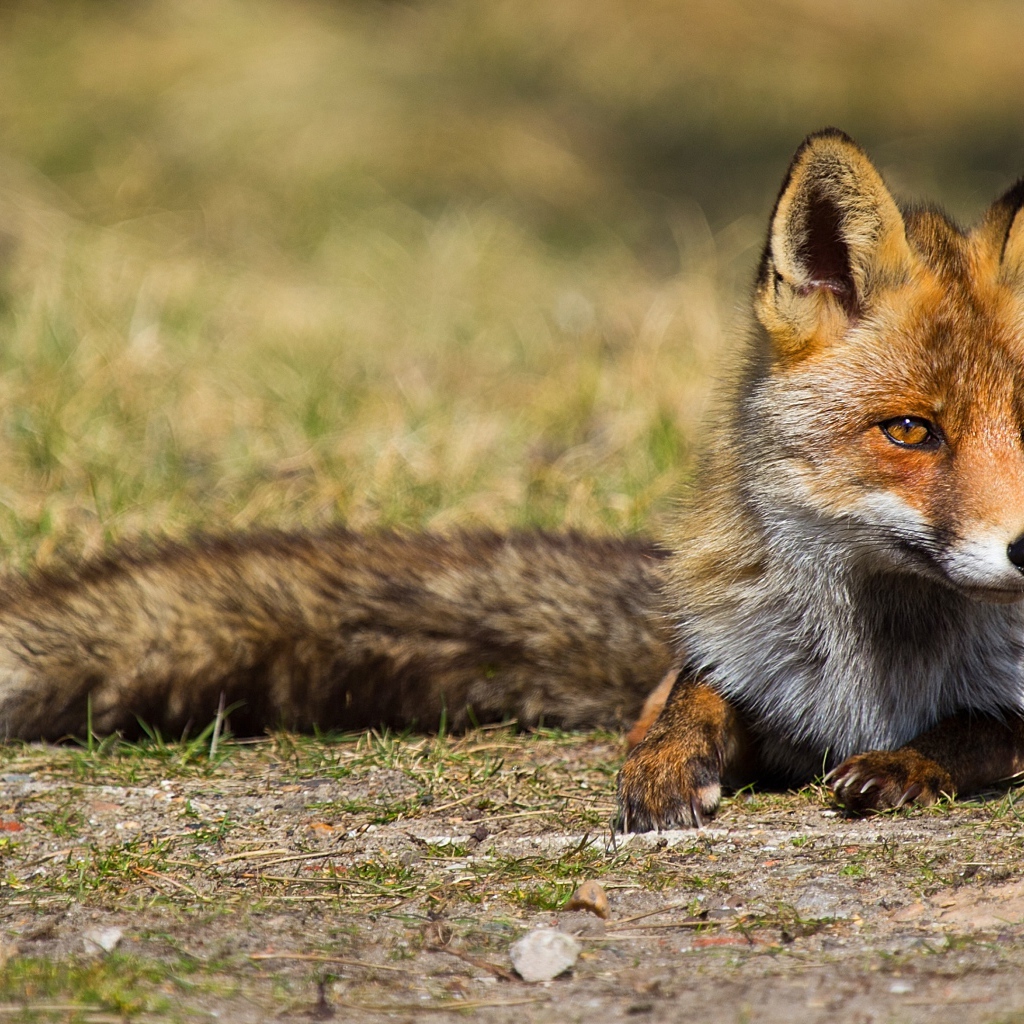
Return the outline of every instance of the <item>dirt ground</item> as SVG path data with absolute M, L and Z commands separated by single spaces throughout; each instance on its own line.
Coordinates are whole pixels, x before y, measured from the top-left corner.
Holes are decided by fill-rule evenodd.
M 108 744 L 97 749 L 21 746 L 0 752 L 0 1020 L 342 1020 L 621 1021 L 783 1022 L 799 1021 L 1024 1021 L 1024 877 L 1019 867 L 1023 825 L 1011 792 L 896 816 L 850 821 L 834 811 L 820 787 L 789 794 L 743 793 L 728 800 L 711 828 L 610 838 L 620 740 L 613 736 L 518 735 L 503 728 L 450 739 L 366 736 L 335 741 L 287 736 L 223 745 Z M 508 954 L 511 942 L 541 924 L 576 934 L 583 950 L 571 972 L 549 983 L 529 984 L 514 976 Z M 611 918 L 560 909 L 580 881 L 599 881 L 610 898 Z

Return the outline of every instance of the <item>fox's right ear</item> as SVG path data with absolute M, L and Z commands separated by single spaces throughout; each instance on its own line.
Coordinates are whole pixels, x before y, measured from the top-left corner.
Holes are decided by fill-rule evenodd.
M 874 288 L 906 279 L 911 269 L 912 259 L 902 215 L 876 169 L 858 145 L 838 129 L 827 129 L 809 136 L 795 154 L 772 215 L 768 240 L 761 260 L 755 304 L 756 314 L 771 336 L 780 355 L 796 355 L 812 342 L 844 331 L 862 314 Z
M 986 234 L 998 263 L 1000 277 L 1009 285 L 1019 290 L 1024 290 L 1024 179 L 1021 179 L 993 204 L 982 223 L 981 230 Z

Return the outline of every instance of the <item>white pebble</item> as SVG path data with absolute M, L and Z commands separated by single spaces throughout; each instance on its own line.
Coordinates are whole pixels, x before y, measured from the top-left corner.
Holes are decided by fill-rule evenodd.
M 550 981 L 573 967 L 581 951 L 581 944 L 572 936 L 553 928 L 537 928 L 517 941 L 510 947 L 510 955 L 513 966 L 523 980 L 530 982 Z
M 105 952 L 109 953 L 115 949 L 123 937 L 121 928 L 113 927 L 102 929 L 91 929 L 83 933 L 82 939 L 85 950 L 89 954 L 95 955 Z

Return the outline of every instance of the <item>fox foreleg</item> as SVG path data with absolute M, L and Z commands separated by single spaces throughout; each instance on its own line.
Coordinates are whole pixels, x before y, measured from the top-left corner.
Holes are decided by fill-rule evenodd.
M 745 731 L 734 708 L 708 685 L 685 674 L 677 679 L 661 713 L 644 738 L 629 754 L 619 775 L 618 788 L 621 827 L 626 831 L 644 831 L 676 827 L 700 827 L 715 811 L 720 803 L 722 778 L 739 759 L 746 745 Z

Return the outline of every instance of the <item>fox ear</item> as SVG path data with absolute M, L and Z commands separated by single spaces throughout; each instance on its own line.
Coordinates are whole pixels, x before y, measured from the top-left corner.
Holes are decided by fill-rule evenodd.
M 795 154 L 773 212 L 768 239 L 760 264 L 755 310 L 782 354 L 796 354 L 816 337 L 843 331 L 860 316 L 875 287 L 904 279 L 913 265 L 902 215 L 876 169 L 861 149 L 841 130 L 827 129 L 809 136 Z
M 1024 179 L 1021 179 L 993 204 L 982 223 L 981 230 L 989 239 L 999 263 L 1000 275 L 1008 284 L 1019 289 L 1024 287 L 1024 204 Z

